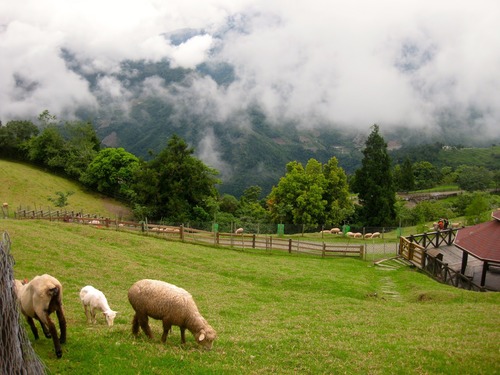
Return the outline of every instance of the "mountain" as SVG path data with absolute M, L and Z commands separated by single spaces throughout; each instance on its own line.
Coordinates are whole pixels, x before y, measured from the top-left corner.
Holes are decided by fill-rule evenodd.
M 349 174 L 359 167 L 362 157 L 361 151 L 372 124 L 367 124 L 364 133 L 357 129 L 343 127 L 338 124 L 322 123 L 311 117 L 311 125 L 305 125 L 309 121 L 276 120 L 266 115 L 266 111 L 257 104 L 238 108 L 238 103 L 231 102 L 231 95 L 224 96 L 219 93 L 235 80 L 234 68 L 227 64 L 202 64 L 195 69 L 173 68 L 168 62 L 124 61 L 116 73 L 107 73 L 106 77 L 86 74 L 85 69 L 65 50 L 64 55 L 68 67 L 87 80 L 90 88 L 99 101 L 98 110 L 83 109 L 77 114 L 82 119 L 91 119 L 104 146 L 121 147 L 146 160 L 163 149 L 172 135 L 176 134 L 184 139 L 194 148 L 196 156 L 220 172 L 220 192 L 240 196 L 247 187 L 257 185 L 263 188 L 263 195 L 267 195 L 285 172 L 285 167 L 288 162 L 296 160 L 305 164 L 311 157 L 323 163 L 335 156 L 339 161 L 339 165 Z M 450 115 L 444 119 L 440 127 L 427 132 L 402 126 L 381 130 L 391 150 L 399 150 L 398 157 L 404 154 L 405 148 L 423 144 L 441 142 L 447 145 L 470 143 L 480 144 L 480 140 L 469 138 L 461 130 L 460 120 Z M 196 93 L 197 85 L 206 85 L 198 90 L 204 94 Z M 218 94 L 206 95 L 211 90 L 216 90 Z

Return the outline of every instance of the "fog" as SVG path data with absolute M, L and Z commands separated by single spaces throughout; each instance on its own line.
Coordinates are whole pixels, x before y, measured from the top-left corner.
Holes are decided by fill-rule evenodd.
M 367 129 L 373 122 L 385 127 L 398 126 L 426 129 L 442 125 L 443 112 L 458 127 L 489 137 L 500 137 L 500 35 L 497 31 L 500 18 L 500 4 L 497 0 L 459 1 L 410 0 L 398 1 L 276 0 L 88 0 L 84 1 L 42 0 L 0 1 L 0 119 L 3 123 L 15 118 L 33 118 L 46 109 L 60 118 L 74 118 L 77 110 L 83 108 L 99 109 L 105 99 L 127 109 L 132 99 L 155 92 L 178 106 L 180 113 L 194 109 L 217 121 L 226 121 L 253 105 L 260 106 L 271 121 L 280 122 L 292 120 L 305 128 L 322 125 Z M 140 93 L 128 91 L 116 77 L 124 60 L 169 61 L 171 66 L 194 69 L 188 80 L 181 85 L 169 85 L 157 76 L 144 81 Z M 220 86 L 211 77 L 195 72 L 201 63 L 211 66 L 225 64 L 234 68 L 234 81 Z M 97 75 L 97 84 L 93 86 L 65 60 L 63 51 L 69 52 L 82 73 Z M 206 154 L 217 145 L 213 135 L 208 128 L 203 146 Z M 243 119 L 233 126 L 245 126 Z

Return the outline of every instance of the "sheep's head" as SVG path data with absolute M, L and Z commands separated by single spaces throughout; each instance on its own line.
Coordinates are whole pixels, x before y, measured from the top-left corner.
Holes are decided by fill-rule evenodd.
M 111 310 L 103 313 L 106 319 L 108 326 L 113 326 L 114 320 L 114 319 L 116 316 L 117 312 Z
M 217 336 L 215 331 L 212 327 L 208 325 L 203 329 L 200 330 L 195 336 L 197 343 L 203 346 L 205 350 L 206 349 L 209 350 L 212 348 L 213 342 L 216 338 Z

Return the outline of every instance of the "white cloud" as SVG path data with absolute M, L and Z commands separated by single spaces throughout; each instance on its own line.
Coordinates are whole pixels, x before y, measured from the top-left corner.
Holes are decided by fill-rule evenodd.
M 384 125 L 402 124 L 418 127 L 430 126 L 441 111 L 450 110 L 468 126 L 480 125 L 491 134 L 500 136 L 500 103 L 497 99 L 500 88 L 500 33 L 495 32 L 500 15 L 500 2 L 493 0 L 468 1 L 464 0 L 381 0 L 377 2 L 366 0 L 341 1 L 337 0 L 206 0 L 81 0 L 68 2 L 63 0 L 21 0 L 14 2 L 0 1 L 0 119 L 6 120 L 13 116 L 30 116 L 47 108 L 52 112 L 73 110 L 80 105 L 95 105 L 94 94 L 82 78 L 68 70 L 60 54 L 62 48 L 71 52 L 88 73 L 95 72 L 105 75 L 119 70 L 123 59 L 170 60 L 173 66 L 192 68 L 201 63 L 228 63 L 234 66 L 237 80 L 228 86 L 219 87 L 209 78 L 193 75 L 189 88 L 181 88 L 186 98 L 176 98 L 178 103 L 198 103 L 196 110 L 211 111 L 216 118 L 228 118 L 253 103 L 259 103 L 273 120 L 300 119 L 305 127 L 318 122 L 348 125 L 365 129 L 375 122 Z M 183 29 L 200 30 L 199 35 L 194 35 L 179 44 L 172 43 L 164 36 Z M 472 120 L 468 118 L 472 110 L 485 116 Z

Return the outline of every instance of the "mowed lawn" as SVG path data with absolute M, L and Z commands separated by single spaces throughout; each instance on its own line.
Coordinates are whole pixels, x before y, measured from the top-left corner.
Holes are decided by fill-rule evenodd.
M 48 272 L 58 278 L 64 286 L 64 303 L 68 326 L 68 341 L 63 347 L 63 358 L 56 359 L 51 341 L 42 337 L 36 343 L 28 328 L 28 334 L 36 351 L 52 374 L 371 374 L 494 374 L 500 372 L 500 294 L 471 292 L 439 284 L 426 276 L 408 268 L 389 271 L 379 269 L 370 262 L 352 258 L 322 259 L 318 257 L 212 248 L 76 224 L 0 219 L 0 232 L 7 231 L 11 240 L 15 276 L 22 279 Z M 134 282 L 144 278 L 160 279 L 185 288 L 192 294 L 201 312 L 219 334 L 212 351 L 199 349 L 190 332 L 186 333 L 187 343 L 181 346 L 179 329 L 175 326 L 165 345 L 160 342 L 161 323 L 150 320 L 155 336 L 151 341 L 141 332 L 137 338 L 131 334 L 132 309 L 127 300 L 127 291 Z M 101 315 L 96 326 L 87 324 L 78 295 L 80 289 L 89 283 L 105 293 L 112 308 L 119 313 L 112 328 L 107 327 Z

